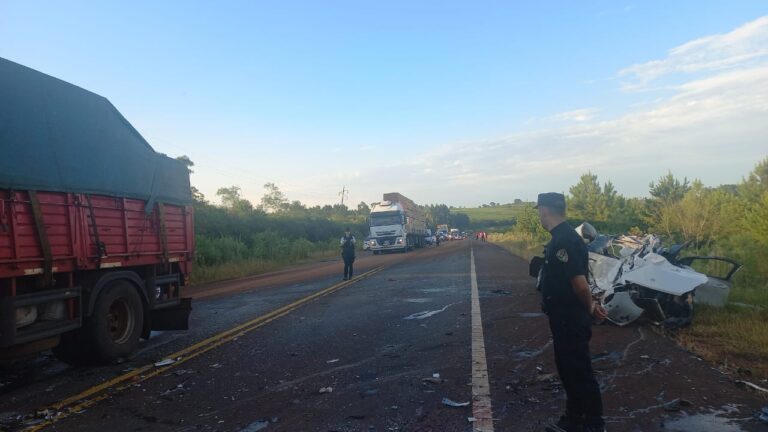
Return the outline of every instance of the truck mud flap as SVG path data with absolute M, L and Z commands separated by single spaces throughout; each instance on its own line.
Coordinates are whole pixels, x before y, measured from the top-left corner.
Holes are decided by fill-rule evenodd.
M 182 298 L 178 304 L 157 309 L 151 311 L 151 329 L 160 331 L 177 330 L 189 330 L 189 317 L 192 309 L 191 302 L 192 298 Z

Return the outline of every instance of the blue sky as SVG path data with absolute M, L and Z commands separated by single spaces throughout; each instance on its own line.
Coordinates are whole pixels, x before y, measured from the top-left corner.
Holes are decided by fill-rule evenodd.
M 53 2 L 0 0 L 0 55 L 108 97 L 157 150 L 173 156 L 188 154 L 197 165 L 191 182 L 213 200 L 217 187 L 238 185 L 254 203 L 260 199 L 264 182 L 275 182 L 291 198 L 312 204 L 336 202 L 342 186 L 349 188 L 351 202 L 379 200 L 382 192 L 399 191 L 418 201 L 465 205 L 535 198 L 537 191 L 565 190 L 589 169 L 630 197 L 646 195 L 648 182 L 669 171 L 713 185 L 738 182 L 768 150 L 768 5 L 764 2 L 670 1 L 530 2 L 290 2 L 141 2 Z

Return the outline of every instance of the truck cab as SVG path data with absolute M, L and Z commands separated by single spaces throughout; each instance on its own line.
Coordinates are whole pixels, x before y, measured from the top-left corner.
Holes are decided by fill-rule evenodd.
M 370 216 L 370 239 L 369 244 L 370 248 L 375 254 L 385 250 L 396 250 L 405 251 L 408 247 L 408 237 L 406 229 L 407 220 L 401 204 L 386 201 L 378 203 L 373 203 Z

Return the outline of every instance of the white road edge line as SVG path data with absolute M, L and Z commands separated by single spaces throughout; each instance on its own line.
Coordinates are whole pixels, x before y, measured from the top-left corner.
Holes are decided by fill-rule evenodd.
M 494 432 L 492 410 L 483 330 L 473 249 L 471 248 L 470 252 L 471 294 L 472 364 L 472 405 L 474 421 L 473 426 L 473 432 Z

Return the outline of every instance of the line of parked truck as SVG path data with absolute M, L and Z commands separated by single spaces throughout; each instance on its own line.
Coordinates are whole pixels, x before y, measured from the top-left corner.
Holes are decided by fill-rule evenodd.
M 436 244 L 442 241 L 455 240 L 466 238 L 467 234 L 455 228 L 449 228 L 447 224 L 439 224 L 434 232 L 427 228 L 426 216 L 423 210 L 410 199 L 397 192 L 384 194 L 381 202 L 373 203 L 369 217 L 370 234 L 363 243 L 363 250 L 370 250 L 375 254 L 392 251 L 405 253 L 410 250 Z

